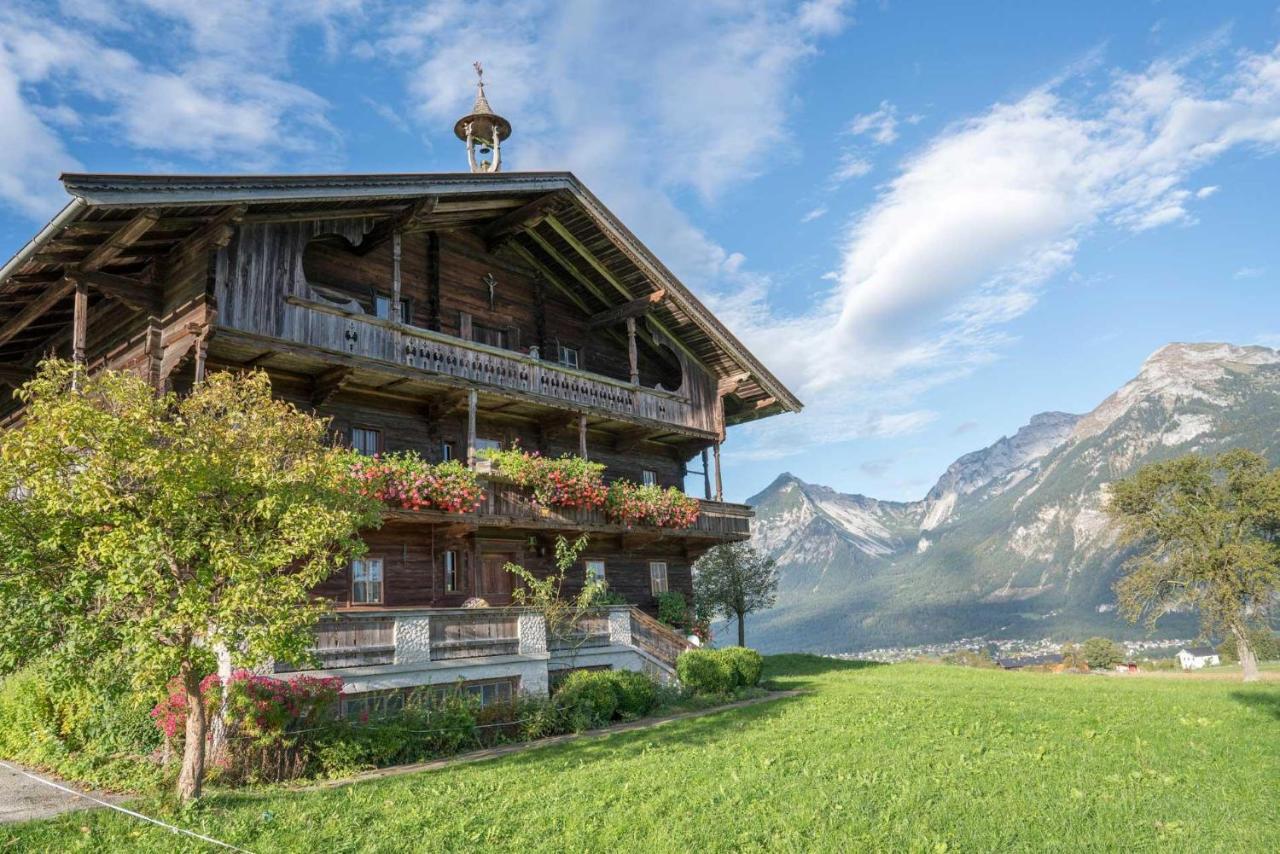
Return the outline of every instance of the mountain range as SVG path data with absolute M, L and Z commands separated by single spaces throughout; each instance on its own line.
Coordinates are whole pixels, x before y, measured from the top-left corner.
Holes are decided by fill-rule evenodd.
M 781 578 L 777 606 L 748 620 L 751 643 L 767 651 L 853 652 L 881 647 L 944 643 L 973 638 L 1080 639 L 1096 634 L 1128 639 L 1148 636 L 1145 628 L 1124 622 L 1115 611 L 1112 588 L 1125 558 L 1103 509 L 1107 485 L 1147 462 L 1191 452 L 1213 453 L 1239 446 L 1253 448 L 1280 463 L 1280 351 L 1223 344 L 1169 344 L 1146 359 L 1137 376 L 1087 414 L 1041 413 L 1012 435 L 957 459 L 920 501 L 885 501 L 807 483 L 786 472 L 748 502 L 755 507 L 754 546 L 777 559 Z M 1197 626 L 1189 613 L 1162 619 L 1159 631 L 1167 637 L 1194 637 Z

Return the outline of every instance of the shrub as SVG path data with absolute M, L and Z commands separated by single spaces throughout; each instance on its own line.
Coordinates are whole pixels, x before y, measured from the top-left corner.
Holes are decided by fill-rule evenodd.
M 657 594 L 656 598 L 658 609 L 658 617 L 660 621 L 677 628 L 682 628 L 688 625 L 689 621 L 688 607 L 684 596 L 678 591 L 665 591 Z
M 79 675 L 74 682 L 59 682 L 37 664 L 8 675 L 0 686 L 0 756 L 53 771 L 66 778 L 109 789 L 145 790 L 160 784 L 161 768 L 150 758 L 162 741 L 147 719 L 147 700 L 132 691 L 120 668 L 103 667 L 92 673 Z
M 487 450 L 481 453 L 484 458 L 492 460 L 501 476 L 519 486 L 531 490 L 534 499 L 539 505 L 581 509 L 598 509 L 605 504 L 606 488 L 603 482 L 604 465 L 571 455 L 565 455 L 558 458 L 545 457 L 535 452 L 529 454 L 517 448 L 505 450 Z
M 394 507 L 412 510 L 436 509 L 446 512 L 472 512 L 480 506 L 482 491 L 474 473 L 459 461 L 454 460 L 432 465 L 413 452 L 399 452 L 375 457 L 367 457 L 354 453 L 350 466 L 360 495 L 374 498 Z
M 741 647 L 729 647 L 715 652 L 726 660 L 732 668 L 735 678 L 735 687 L 751 688 L 758 685 L 762 677 L 764 661 L 762 656 L 757 650 Z
M 606 514 L 611 520 L 629 525 L 639 525 L 666 528 L 687 528 L 696 523 L 700 506 L 697 500 L 672 487 L 664 489 L 656 485 L 638 485 L 628 480 L 618 480 L 610 485 L 605 505 Z
M 1101 637 L 1093 637 L 1083 643 L 1081 650 L 1090 668 L 1109 668 L 1124 661 L 1125 657 L 1125 649 L 1117 643 L 1107 638 Z
M 569 674 L 555 696 L 569 730 L 578 731 L 604 726 L 612 720 L 618 708 L 618 696 L 611 671 L 592 671 L 580 670 Z
M 735 685 L 735 673 L 731 662 L 720 650 L 696 649 L 683 652 L 677 660 L 677 672 L 680 682 L 686 689 L 695 694 L 725 695 L 729 693 Z
M 616 698 L 617 715 L 624 720 L 631 720 L 647 716 L 654 708 L 657 701 L 657 687 L 655 681 L 645 673 L 628 670 L 608 671 Z

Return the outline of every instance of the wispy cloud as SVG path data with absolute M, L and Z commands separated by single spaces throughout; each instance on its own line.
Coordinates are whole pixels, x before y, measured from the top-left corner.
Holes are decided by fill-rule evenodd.
M 883 100 L 876 111 L 856 116 L 849 124 L 848 132 L 854 135 L 867 135 L 875 144 L 884 145 L 894 142 L 898 137 L 898 129 L 897 108 L 891 103 Z
M 821 205 L 806 212 L 801 218 L 801 223 L 810 223 L 826 215 L 828 211 L 827 206 Z
M 872 171 L 873 165 L 867 158 L 854 151 L 848 151 L 843 153 L 832 176 L 832 183 L 836 185 L 867 175 Z
M 1266 272 L 1266 268 L 1262 267 L 1241 267 L 1234 272 L 1233 278 L 1238 280 L 1255 279 L 1263 276 Z

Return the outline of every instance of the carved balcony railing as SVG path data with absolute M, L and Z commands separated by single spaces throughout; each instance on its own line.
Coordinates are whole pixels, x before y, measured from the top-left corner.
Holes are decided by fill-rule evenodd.
M 709 377 L 690 377 L 685 384 L 691 386 L 678 393 L 647 387 L 538 359 L 532 356 L 362 314 L 313 300 L 290 296 L 287 335 L 299 343 L 387 362 L 479 385 L 519 394 L 576 410 L 656 422 L 708 434 L 715 434 L 714 409 L 716 391 Z

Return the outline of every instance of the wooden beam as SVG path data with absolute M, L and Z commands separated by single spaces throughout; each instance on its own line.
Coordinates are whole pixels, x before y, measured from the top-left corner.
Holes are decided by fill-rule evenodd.
M 353 368 L 338 366 L 326 370 L 317 375 L 312 382 L 312 403 L 314 407 L 318 408 L 324 405 L 337 394 L 348 381 L 354 372 Z
M 652 435 L 653 431 L 647 428 L 632 428 L 619 433 L 614 440 L 613 450 L 621 454 L 632 450 Z
M 432 195 L 418 200 L 406 208 L 397 215 L 379 222 L 369 231 L 352 251 L 358 256 L 365 256 L 390 239 L 398 232 L 410 230 L 419 220 L 433 213 L 438 202 L 438 196 Z
M 587 415 L 583 413 L 578 416 L 579 454 L 584 460 L 588 459 L 587 442 Z
M 81 366 L 85 364 L 86 358 L 88 299 L 88 284 L 81 280 L 75 282 L 72 335 L 72 359 L 74 363 Z
M 545 221 L 554 231 L 608 283 L 623 296 L 629 300 L 633 299 L 631 292 L 605 267 L 603 263 L 554 216 L 548 216 Z M 651 317 L 648 321 L 671 340 L 685 355 L 701 366 L 701 360 L 677 337 L 658 320 Z
M 149 209 L 140 212 L 82 259 L 78 265 L 80 270 L 86 272 L 96 271 L 110 263 L 147 232 L 160 219 L 157 211 Z
M 722 397 L 728 394 L 733 394 L 740 385 L 750 379 L 750 373 L 742 373 L 721 378 L 717 382 L 718 396 Z
M 544 195 L 502 216 L 485 226 L 476 230 L 491 250 L 497 243 L 513 234 L 526 230 L 535 226 L 551 213 L 565 198 L 559 190 Z
M 474 469 L 476 461 L 477 417 L 478 391 L 473 388 L 467 391 L 467 405 L 468 409 L 467 424 L 466 464 L 468 468 Z
M 720 442 L 716 441 L 713 446 L 715 477 L 715 500 L 719 502 L 723 502 L 723 490 L 720 455 Z
M 439 234 L 433 231 L 428 233 L 427 238 L 426 256 L 427 274 L 427 303 L 428 315 L 427 328 L 437 332 L 441 331 L 441 267 Z
M 465 391 L 459 390 L 458 391 L 444 392 L 427 401 L 422 410 L 425 419 L 429 426 L 434 426 L 444 419 L 462 408 L 467 402 L 468 395 Z
M 660 289 L 647 295 L 593 315 L 589 320 L 589 328 L 595 329 L 625 320 L 632 320 L 645 314 L 655 305 L 664 299 L 666 295 L 665 290 Z
M 572 291 L 564 287 L 555 274 L 541 262 L 525 247 L 514 243 L 506 244 L 546 279 L 551 282 L 554 287 L 586 314 L 591 314 L 592 310 L 582 298 Z
M 639 385 L 640 377 L 639 373 L 638 356 L 636 338 L 636 323 L 634 317 L 626 317 L 626 325 L 628 341 L 629 375 L 630 382 L 634 385 Z
M 611 306 L 612 300 L 576 266 L 562 255 L 544 238 L 535 231 L 528 231 L 527 237 L 531 238 L 552 260 L 580 284 L 602 304 L 607 307 Z
M 16 388 L 20 387 L 32 377 L 34 373 L 30 366 L 17 363 L 4 362 L 0 364 L 0 383 Z
M 162 295 L 157 289 L 138 279 L 101 272 L 85 272 L 73 269 L 67 273 L 67 278 L 94 288 L 108 297 L 115 299 L 139 311 L 159 312 L 162 305 Z
M 50 309 L 76 288 L 74 281 L 64 278 L 51 286 L 29 303 L 15 316 L 0 326 L 0 345 L 8 342 L 20 333 L 38 317 Z
M 213 248 L 220 248 L 228 244 L 234 232 L 234 226 L 244 220 L 249 206 L 242 204 L 229 206 L 223 209 L 203 226 L 183 239 L 170 250 L 169 256 L 174 257 L 209 246 Z

